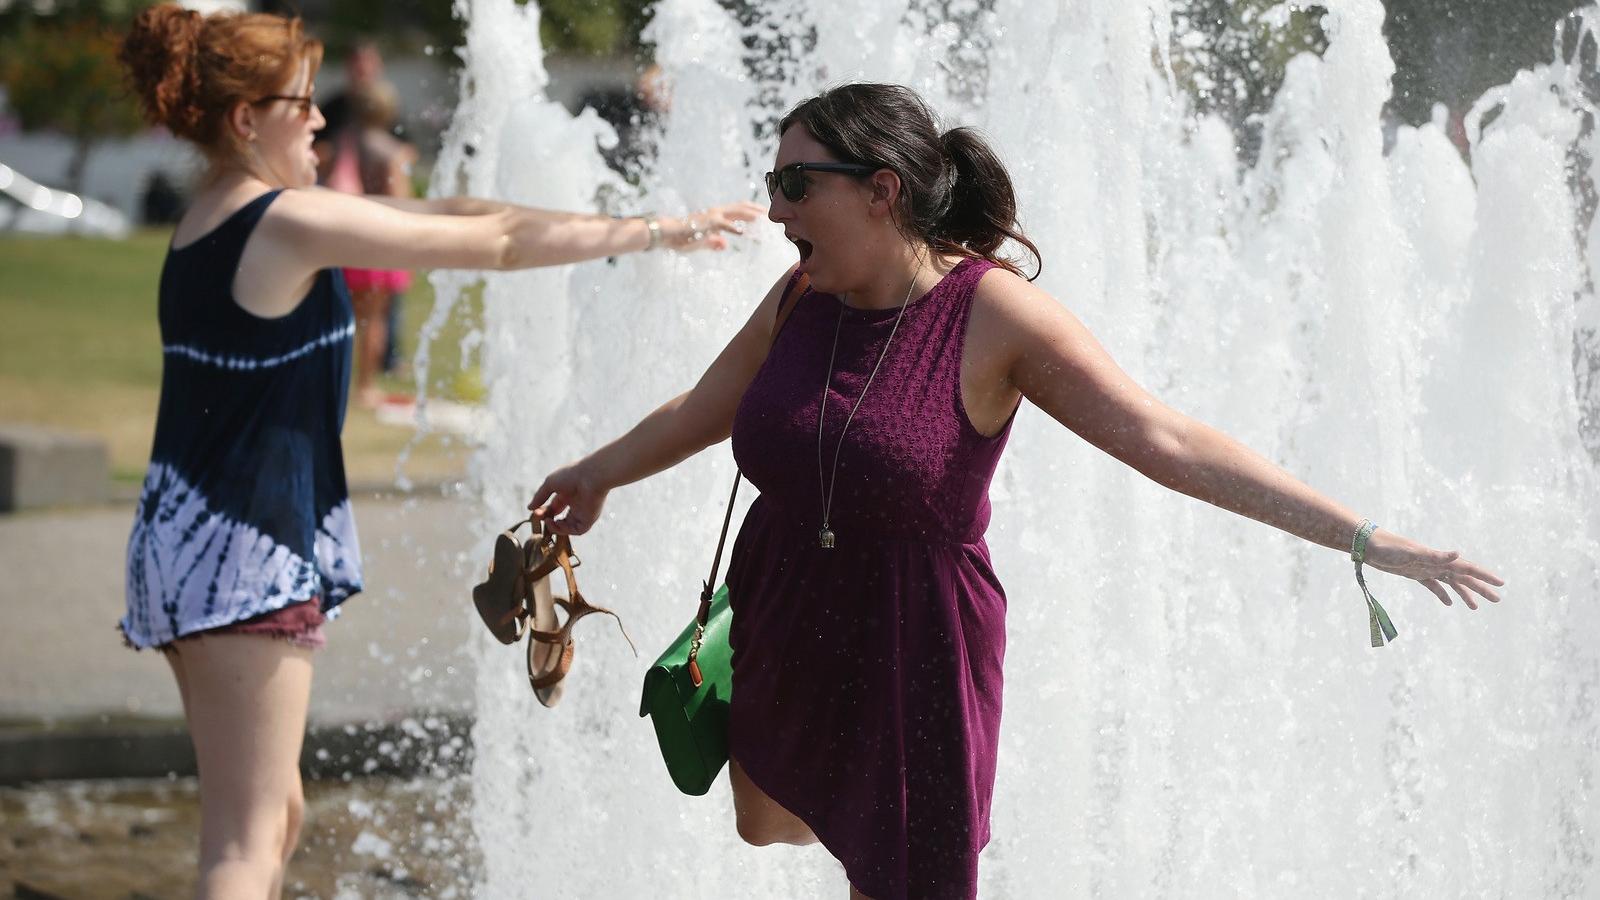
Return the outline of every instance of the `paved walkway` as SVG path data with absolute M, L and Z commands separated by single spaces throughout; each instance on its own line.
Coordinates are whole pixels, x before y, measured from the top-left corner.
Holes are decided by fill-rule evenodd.
M 181 718 L 181 705 L 172 678 L 160 653 L 125 650 L 115 625 L 122 612 L 125 547 L 134 507 L 125 504 L 104 508 L 0 515 L 0 724 L 79 722 Z M 461 501 L 437 495 L 401 497 L 360 495 L 354 501 L 366 568 L 367 591 L 349 601 L 342 616 L 327 627 L 328 647 L 318 654 L 310 717 L 314 726 L 396 720 L 421 709 L 465 715 L 471 703 L 472 663 L 462 651 L 478 622 L 470 604 L 466 551 L 478 544 L 468 526 L 473 516 Z

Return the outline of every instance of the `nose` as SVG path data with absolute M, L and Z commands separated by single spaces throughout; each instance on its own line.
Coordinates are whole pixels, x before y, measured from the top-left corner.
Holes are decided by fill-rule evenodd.
M 788 219 L 792 218 L 792 206 L 780 192 L 773 193 L 769 198 L 769 206 L 766 218 L 775 223 L 781 224 Z
M 326 120 L 318 104 L 314 100 L 311 107 L 311 117 L 313 130 L 321 130 L 326 124 Z

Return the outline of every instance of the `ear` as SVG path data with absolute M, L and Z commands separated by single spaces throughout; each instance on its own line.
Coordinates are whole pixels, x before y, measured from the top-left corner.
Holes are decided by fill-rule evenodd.
M 874 217 L 893 217 L 902 187 L 901 181 L 897 173 L 889 169 L 880 169 L 869 178 L 868 183 L 870 189 L 869 214 Z
M 247 142 L 252 141 L 257 133 L 257 124 L 254 106 L 245 101 L 238 101 L 230 111 L 227 117 L 228 126 L 239 140 Z

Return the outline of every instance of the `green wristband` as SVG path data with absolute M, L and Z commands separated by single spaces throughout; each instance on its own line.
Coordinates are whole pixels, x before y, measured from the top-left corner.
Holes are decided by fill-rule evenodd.
M 1369 629 L 1371 646 L 1375 648 L 1384 646 L 1396 638 L 1397 632 L 1388 615 L 1368 588 L 1365 582 L 1362 568 L 1369 539 L 1377 527 L 1370 519 L 1363 519 L 1358 526 L 1352 541 L 1351 556 L 1354 566 L 1356 579 L 1367 604 L 1369 615 Z
M 1379 527 L 1369 519 L 1363 519 L 1357 528 L 1352 542 L 1351 557 L 1352 561 L 1359 565 L 1363 563 L 1367 544 L 1372 533 Z

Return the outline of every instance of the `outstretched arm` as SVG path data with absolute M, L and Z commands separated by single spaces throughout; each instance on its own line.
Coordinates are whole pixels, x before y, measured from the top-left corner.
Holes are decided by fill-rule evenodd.
M 571 262 L 647 249 L 650 244 L 649 220 L 644 217 L 615 218 L 593 214 L 572 213 L 522 207 L 503 202 L 470 197 L 416 198 L 400 196 L 365 195 L 365 199 L 402 212 L 449 216 L 493 216 L 519 210 L 550 223 L 564 223 L 569 227 L 581 224 L 599 230 L 603 240 L 613 240 L 618 243 L 612 250 L 563 261 Z M 738 224 L 763 216 L 764 210 L 754 203 L 733 203 L 701 210 L 682 217 L 657 217 L 661 246 L 673 250 L 724 249 L 728 246 L 726 233 L 740 230 Z
M 978 289 L 992 337 L 986 344 L 1003 348 L 997 368 L 1021 394 L 1078 435 L 1161 485 L 1272 526 L 1322 546 L 1347 552 L 1361 519 L 1353 511 L 1312 488 L 1223 432 L 1171 409 L 1147 392 L 1120 368 L 1078 319 L 1042 291 L 1007 272 L 986 274 Z M 1452 602 L 1444 586 L 1449 584 L 1470 609 L 1478 606 L 1474 594 L 1495 602 L 1500 598 L 1492 588 L 1504 582 L 1488 570 L 1460 558 L 1458 553 L 1434 550 L 1385 529 L 1372 535 L 1367 548 L 1367 565 L 1418 580 L 1447 606 Z
M 646 219 L 617 219 L 598 215 L 547 210 L 469 198 L 434 200 L 351 195 L 315 188 L 284 191 L 261 223 L 261 270 L 281 273 L 291 285 L 307 279 L 319 269 L 338 267 L 383 268 L 455 268 L 508 270 L 576 262 L 647 249 L 652 240 Z M 706 210 L 686 219 L 658 219 L 662 245 L 679 250 L 726 248 L 727 237 L 764 212 L 753 203 L 735 203 Z
M 771 343 L 777 306 L 791 273 L 786 272 L 691 390 L 666 402 L 619 438 L 577 461 L 550 474 L 534 493 L 529 509 L 557 533 L 582 534 L 595 524 L 609 490 L 666 470 L 697 452 L 729 437 L 737 404 L 764 360 Z

